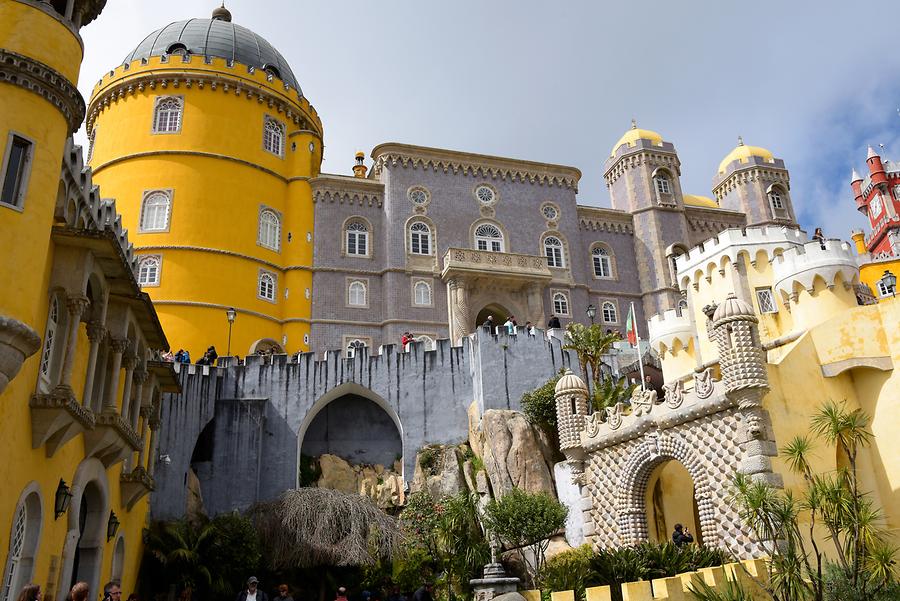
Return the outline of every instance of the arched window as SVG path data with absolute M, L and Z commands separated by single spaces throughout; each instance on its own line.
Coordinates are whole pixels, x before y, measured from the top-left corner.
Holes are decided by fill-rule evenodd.
M 568 316 L 569 314 L 569 303 L 567 295 L 561 292 L 553 293 L 552 301 L 553 299 L 553 310 L 555 315 Z
M 171 204 L 169 196 L 165 192 L 158 191 L 147 194 L 143 201 L 139 226 L 140 232 L 163 232 L 168 230 L 170 209 Z
M 564 260 L 563 245 L 559 238 L 552 236 L 547 236 L 544 240 L 544 250 L 547 261 L 549 267 L 562 268 L 564 267 Z
M 776 218 L 787 218 L 788 214 L 786 204 L 786 195 L 783 189 L 776 185 L 772 185 L 767 192 L 768 198 L 773 215 Z
M 276 293 L 276 278 L 274 274 L 264 271 L 259 272 L 258 285 L 258 294 L 259 298 L 270 301 L 274 301 Z
M 368 256 L 368 227 L 364 222 L 356 220 L 348 223 L 346 227 L 346 250 L 347 254 L 351 255 Z
M 362 340 L 358 339 L 353 339 L 348 342 L 346 349 L 346 353 L 348 358 L 352 358 L 359 352 L 366 348 L 367 346 L 366 342 Z
M 668 195 L 672 193 L 671 183 L 667 175 L 663 173 L 660 173 L 654 177 L 654 181 L 656 189 L 659 194 L 663 194 Z
M 429 306 L 432 304 L 432 297 L 431 286 L 426 282 L 420 281 L 415 283 L 414 288 L 414 305 Z
M 609 251 L 604 246 L 595 246 L 592 251 L 592 258 L 594 275 L 599 278 L 612 278 L 612 264 Z
M 9 549 L 0 594 L 0 601 L 14 601 L 23 587 L 33 579 L 34 563 L 39 541 L 41 521 L 41 501 L 37 492 L 31 491 L 25 498 L 16 510 L 13 519 L 9 540 Z
M 361 281 L 354 281 L 349 283 L 348 292 L 348 304 L 351 306 L 358 306 L 363 307 L 367 306 L 367 291 L 366 284 Z
M 178 133 L 181 127 L 183 103 L 182 98 L 171 96 L 157 98 L 154 114 L 153 127 L 153 133 Z
M 55 295 L 51 298 L 44 340 L 44 345 L 42 350 L 40 366 L 40 374 L 41 388 L 45 390 L 49 389 L 52 371 L 52 366 L 56 342 L 61 319 L 59 298 Z
M 285 129 L 284 124 L 277 120 L 267 116 L 265 117 L 263 145 L 265 150 L 279 157 L 283 157 Z
M 431 231 L 427 224 L 420 222 L 416 222 L 410 225 L 410 251 L 412 254 L 427 255 L 431 255 Z
M 618 323 L 617 310 L 615 304 L 607 301 L 602 303 L 601 312 L 603 322 L 608 323 Z
M 475 247 L 479 250 L 494 252 L 504 252 L 503 236 L 500 230 L 495 226 L 491 224 L 481 224 L 476 229 L 474 233 L 475 239 Z
M 280 217 L 273 211 L 269 209 L 265 209 L 260 212 L 258 234 L 258 243 L 265 247 L 276 251 L 280 251 Z
M 155 286 L 159 285 L 160 279 L 160 273 L 161 259 L 157 256 L 147 256 L 140 259 L 138 265 L 138 284 L 143 287 L 146 286 Z
M 124 538 L 120 536 L 116 542 L 113 555 L 111 569 L 111 580 L 121 582 L 125 555 L 125 549 Z
M 680 299 L 678 302 L 678 307 L 679 313 L 680 315 L 684 315 L 688 308 L 688 302 L 684 299 Z

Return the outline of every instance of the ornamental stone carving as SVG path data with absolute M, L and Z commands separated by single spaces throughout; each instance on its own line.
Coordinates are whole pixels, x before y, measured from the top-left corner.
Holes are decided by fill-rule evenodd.
M 666 406 L 672 409 L 676 409 L 680 407 L 684 400 L 683 382 L 680 380 L 675 380 L 674 382 L 664 385 L 664 401 Z
M 0 315 L 0 392 L 1 394 L 7 385 L 18 373 L 24 361 L 40 348 L 41 340 L 38 334 L 24 323 L 7 316 Z
M 631 400 L 632 408 L 632 414 L 639 417 L 643 415 L 650 414 L 654 406 L 657 402 L 657 392 L 652 389 L 643 389 L 639 387 L 633 391 Z
M 712 373 L 709 367 L 703 370 L 694 374 L 694 390 L 699 399 L 704 399 L 708 398 L 712 395 L 714 388 Z

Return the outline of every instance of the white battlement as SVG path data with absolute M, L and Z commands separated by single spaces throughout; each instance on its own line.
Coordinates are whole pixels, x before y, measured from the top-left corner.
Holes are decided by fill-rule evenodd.
M 845 284 L 857 283 L 859 274 L 855 252 L 851 244 L 837 239 L 830 239 L 822 243 L 815 241 L 788 250 L 776 257 L 773 263 L 774 288 L 788 295 L 794 294 L 797 284 L 811 293 L 816 278 L 822 278 L 829 287 L 834 285 L 837 275 L 840 274 Z
M 769 261 L 778 254 L 808 242 L 808 237 L 804 231 L 793 228 L 770 226 L 747 228 L 733 228 L 722 231 L 717 235 L 701 243 L 676 259 L 677 278 L 682 288 L 686 288 L 691 283 L 697 284 L 700 277 L 710 277 L 715 270 L 724 269 L 726 257 L 733 264 L 741 253 L 747 253 L 751 261 L 755 261 L 758 252 L 764 251 Z
M 680 316 L 676 309 L 670 309 L 661 314 L 652 315 L 648 321 L 650 345 L 658 354 L 663 352 L 663 348 L 672 349 L 676 341 L 680 341 L 683 346 L 687 347 L 693 335 L 693 329 L 690 317 L 685 310 Z

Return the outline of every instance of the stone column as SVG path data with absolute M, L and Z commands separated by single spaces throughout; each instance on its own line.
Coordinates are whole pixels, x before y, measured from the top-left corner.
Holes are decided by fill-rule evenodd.
M 152 417 L 148 420 L 150 433 L 148 464 L 147 470 L 149 475 L 152 477 L 154 473 L 156 464 L 156 458 L 158 439 L 157 434 L 156 434 L 160 424 L 159 419 L 155 417 Z M 151 408 L 151 412 L 155 412 L 155 408 Z
M 123 390 L 122 400 L 120 414 L 127 423 L 130 416 L 130 405 L 132 394 L 132 387 L 134 370 L 136 365 L 136 355 L 129 354 L 124 357 L 123 363 L 125 370 L 125 380 Z
M 82 399 L 82 404 L 87 408 L 91 408 L 94 382 L 97 369 L 97 362 L 100 343 L 105 337 L 107 332 L 102 323 L 94 321 L 87 325 L 87 333 L 90 343 L 90 348 Z
M 532 322 L 537 327 L 543 327 L 545 324 L 543 313 L 543 307 L 541 295 L 541 286 L 536 283 L 531 283 L 526 286 L 526 301 L 528 313 L 527 320 Z
M 90 300 L 85 296 L 80 294 L 68 296 L 66 302 L 69 318 L 64 357 L 59 382 L 57 387 L 71 392 L 71 377 L 74 364 L 75 352 L 77 341 L 78 327 L 83 313 L 90 306 Z
M 141 405 L 143 398 L 143 387 L 148 377 L 148 373 L 144 370 L 135 370 L 133 377 L 136 386 L 131 401 L 131 406 L 128 413 L 132 428 L 137 432 L 138 430 L 138 422 L 140 417 Z
M 138 453 L 137 461 L 134 467 L 140 467 L 144 466 L 144 462 L 145 452 L 149 452 L 147 436 L 148 434 L 148 420 L 149 408 L 141 408 L 139 413 L 141 420 L 140 429 L 139 433 L 142 441 L 142 445 Z
M 447 284 L 448 288 L 448 300 L 450 339 L 454 344 L 460 339 L 459 328 L 457 321 L 458 316 L 457 303 L 457 281 L 454 279 L 450 279 Z
M 462 280 L 458 280 L 456 285 L 457 287 L 457 324 L 459 328 L 460 338 L 469 335 L 472 331 L 469 321 L 470 319 L 468 301 L 468 296 L 467 283 Z
M 112 352 L 112 364 L 108 384 L 102 409 L 105 412 L 117 412 L 117 402 L 118 384 L 122 362 L 123 355 L 129 346 L 130 341 L 126 339 L 111 339 L 110 344 Z

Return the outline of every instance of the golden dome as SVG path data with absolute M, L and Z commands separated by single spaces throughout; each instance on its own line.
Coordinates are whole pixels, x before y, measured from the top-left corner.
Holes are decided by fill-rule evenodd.
M 774 156 L 770 150 L 761 147 L 744 145 L 742 139 L 739 137 L 739 143 L 720 163 L 718 170 L 719 173 L 724 173 L 731 162 L 738 160 L 742 163 L 746 163 L 750 157 L 757 157 L 769 162 L 774 161 Z
M 642 139 L 648 140 L 657 145 L 661 145 L 663 140 L 660 134 L 654 131 L 645 129 L 637 128 L 635 121 L 632 121 L 632 127 L 624 133 L 611 149 L 610 157 L 613 157 L 619 147 L 626 144 L 630 147 L 634 146 L 637 140 Z
M 690 206 L 710 208 L 720 208 L 716 201 L 708 197 L 698 195 L 684 194 L 683 199 L 685 205 Z

